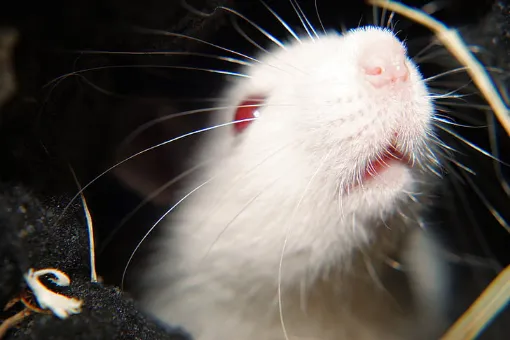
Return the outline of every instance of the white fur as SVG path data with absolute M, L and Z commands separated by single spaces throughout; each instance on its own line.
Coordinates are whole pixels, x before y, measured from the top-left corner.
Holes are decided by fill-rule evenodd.
M 418 164 L 412 169 L 397 162 L 375 179 L 353 187 L 368 162 L 384 150 L 396 132 L 398 148 L 413 153 L 419 162 L 428 162 L 426 146 L 433 108 L 420 74 L 411 60 L 406 61 L 411 77 L 407 85 L 376 89 L 367 82 L 360 66 L 360 54 L 381 53 L 380 46 L 403 47 L 390 31 L 366 27 L 343 35 L 331 34 L 315 40 L 294 41 L 259 57 L 260 63 L 244 69 L 248 76 L 231 84 L 222 104 L 234 107 L 217 115 L 214 123 L 220 124 L 233 121 L 236 105 L 253 96 L 267 96 L 259 116 L 242 134 L 236 137 L 231 126 L 216 129 L 204 139 L 198 161 L 215 159 L 189 186 L 189 191 L 212 177 L 210 182 L 189 197 L 169 219 L 157 253 L 145 279 L 145 307 L 163 320 L 186 328 L 199 340 L 284 340 L 278 309 L 278 278 L 283 245 L 286 241 L 281 278 L 283 317 L 291 339 L 400 339 L 426 337 L 417 320 L 424 317 L 415 305 L 403 307 L 408 301 L 397 287 L 396 296 L 379 285 L 370 268 L 382 275 L 395 275 L 381 260 L 390 253 L 398 253 L 408 229 L 414 232 L 413 215 L 403 219 L 399 213 L 412 214 L 419 213 L 419 205 L 409 200 L 409 193 L 425 190 L 421 183 L 426 177 Z

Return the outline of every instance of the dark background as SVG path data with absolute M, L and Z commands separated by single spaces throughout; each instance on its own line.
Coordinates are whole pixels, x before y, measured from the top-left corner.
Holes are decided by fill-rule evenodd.
M 17 79 L 17 93 L 0 112 L 0 179 L 4 182 L 21 182 L 39 195 L 74 195 L 78 189 L 69 169 L 72 165 L 82 186 L 127 155 L 207 123 L 206 115 L 174 120 L 155 126 L 126 147 L 119 149 L 122 140 L 142 123 L 164 115 L 204 106 L 203 99 L 216 97 L 226 80 L 224 76 L 196 71 L 180 71 L 163 67 L 173 65 L 231 70 L 231 65 L 210 59 L 188 56 L 85 54 L 84 50 L 121 51 L 184 51 L 224 55 L 222 51 L 186 39 L 137 33 L 135 27 L 152 28 L 185 34 L 249 54 L 255 50 L 232 26 L 232 15 L 214 8 L 221 4 L 233 7 L 279 38 L 287 34 L 257 1 L 188 0 L 189 4 L 200 11 L 213 14 L 206 16 L 194 15 L 176 0 L 155 0 L 135 1 L 107 0 L 93 1 L 11 2 L 0 10 L 0 26 L 17 28 L 20 38 L 15 51 L 15 68 Z M 166 147 L 132 161 L 107 174 L 90 186 L 85 193 L 95 222 L 99 270 L 106 283 L 118 285 L 126 262 L 137 243 L 160 214 L 176 199 L 171 189 L 138 212 L 111 238 L 111 233 L 150 191 L 181 172 L 183 163 L 193 150 L 194 139 Z M 498 224 L 470 185 L 461 183 L 455 175 L 448 175 L 438 195 L 438 203 L 431 214 L 431 225 L 457 254 L 484 257 L 489 271 L 510 264 L 508 233 Z M 508 70 L 510 63 L 510 15 L 507 1 L 473 1 L 449 0 L 436 17 L 460 29 L 466 39 L 483 50 L 478 56 L 488 65 Z M 461 161 L 481 174 L 473 179 L 485 196 L 504 217 L 509 218 L 509 199 L 500 188 L 489 159 L 444 136 L 446 142 L 462 150 Z M 322 20 L 327 27 L 340 29 L 341 24 L 351 27 L 370 22 L 372 10 L 361 1 L 317 0 Z M 400 17 L 399 27 L 411 44 L 411 53 L 415 53 L 425 46 L 431 36 L 427 30 Z M 287 1 L 274 0 L 266 2 L 295 28 L 300 24 Z M 446 53 L 434 63 L 421 66 L 425 76 L 450 69 L 457 64 Z M 459 129 L 459 133 L 487 149 L 487 131 L 483 129 Z M 480 274 L 469 264 L 458 269 L 460 282 L 480 277 L 483 286 L 490 275 Z M 505 160 L 510 162 L 508 137 L 499 129 L 498 140 Z M 457 112 L 484 122 L 485 116 L 479 110 L 456 108 Z M 102 69 L 81 73 L 47 85 L 53 79 L 70 72 L 98 67 Z M 300 1 L 316 26 L 314 1 Z M 136 274 L 144 255 L 144 250 L 136 258 L 129 273 Z M 420 5 L 429 1 L 404 1 L 409 4 Z M 255 33 L 245 24 L 239 23 L 250 35 Z M 461 83 L 466 79 L 459 76 L 451 81 Z M 510 85 L 505 77 L 499 77 L 501 84 Z M 260 44 L 265 42 L 260 36 L 253 35 Z M 481 102 L 475 97 L 473 103 Z

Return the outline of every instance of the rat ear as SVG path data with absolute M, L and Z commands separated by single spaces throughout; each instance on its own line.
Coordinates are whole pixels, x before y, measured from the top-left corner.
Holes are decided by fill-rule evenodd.
M 131 156 L 169 140 L 198 129 L 202 127 L 205 115 L 197 114 L 171 118 L 172 114 L 184 111 L 178 108 L 174 103 L 159 99 L 154 100 L 146 100 L 128 103 L 122 109 L 129 122 L 123 122 L 122 135 L 117 138 L 119 142 L 115 154 L 115 162 L 120 162 Z M 191 136 L 176 141 L 153 149 L 136 156 L 113 170 L 114 176 L 124 185 L 145 198 L 152 196 L 151 202 L 158 205 L 167 205 L 172 201 L 173 193 L 179 188 L 182 181 L 176 183 L 163 190 L 165 185 L 188 168 L 193 150 L 197 137 Z M 147 122 L 158 120 L 154 125 L 142 130 L 142 126 Z M 155 191 L 162 191 L 156 195 Z

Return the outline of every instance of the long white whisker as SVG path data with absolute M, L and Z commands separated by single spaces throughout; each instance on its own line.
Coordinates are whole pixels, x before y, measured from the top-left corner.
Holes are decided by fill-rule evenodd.
M 214 111 L 230 109 L 233 107 L 231 106 L 221 106 L 217 107 L 213 107 L 197 109 L 185 111 L 177 113 L 170 114 L 165 116 L 156 118 L 141 125 L 127 136 L 121 145 L 126 145 L 130 143 L 139 135 L 144 131 L 157 124 L 180 117 L 194 114 L 199 113 L 211 112 Z M 265 104 L 252 104 L 248 105 L 241 105 L 237 107 L 263 107 Z
M 72 72 L 66 74 L 58 77 L 49 82 L 42 87 L 44 88 L 54 83 L 71 76 L 80 74 L 82 73 L 95 71 L 99 70 L 121 68 L 157 68 L 174 69 L 189 70 L 200 71 L 219 74 L 246 78 L 250 78 L 249 76 L 241 73 L 212 69 L 183 66 L 157 65 L 112 65 L 108 66 L 103 66 L 85 69 Z
M 475 176 L 478 175 L 473 170 L 452 158 L 445 156 L 446 159 L 455 165 L 459 168 Z
M 122 55 L 153 55 L 176 56 L 195 56 L 207 58 L 224 61 L 245 66 L 253 66 L 253 64 L 249 62 L 235 58 L 204 53 L 181 51 L 113 51 L 91 50 L 80 50 L 76 51 L 69 51 L 71 52 L 83 54 L 99 54 Z
M 289 1 L 298 17 L 306 31 L 309 37 L 314 41 L 314 40 L 313 36 L 308 27 L 306 23 L 300 14 L 293 0 L 289 0 Z
M 247 59 L 259 63 L 263 63 L 257 59 L 233 50 L 211 43 L 204 40 L 182 34 L 161 30 L 144 28 L 142 27 L 135 27 L 135 31 L 142 34 L 146 34 L 159 35 L 176 37 L 190 40 L 198 42 L 215 48 Z
M 60 216 L 55 221 L 54 225 L 57 225 L 60 221 L 62 217 L 69 208 L 74 201 L 80 194 L 94 183 L 100 178 L 112 170 L 127 162 L 132 159 L 152 150 L 163 146 L 184 138 L 219 128 L 225 127 L 231 125 L 239 123 L 253 121 L 259 118 L 250 118 L 248 119 L 238 120 L 226 123 L 220 124 L 205 128 L 193 131 L 155 145 L 145 149 L 130 156 L 110 167 L 94 178 L 77 193 L 66 206 L 63 210 Z
M 437 42 L 438 41 L 432 40 L 428 45 L 423 48 L 418 52 L 411 58 L 415 63 L 419 63 L 420 57 L 422 55 L 427 52 L 432 48 L 436 46 L 439 46 Z
M 297 0 L 294 0 L 294 4 L 295 4 L 302 17 L 305 21 L 310 29 L 318 39 L 320 38 L 315 29 L 307 17 L 305 13 L 302 9 Z
M 316 14 L 324 34 L 326 34 L 327 33 L 321 18 L 319 11 L 318 4 L 318 0 L 315 0 L 314 2 Z
M 478 227 L 479 225 L 476 220 L 471 209 L 468 201 L 465 194 L 460 186 L 456 181 L 452 180 L 453 187 L 456 192 L 456 197 L 458 197 L 463 207 L 463 210 L 472 226 L 473 226 L 472 230 L 474 231 L 478 243 L 487 255 L 492 258 L 497 258 Z M 461 175 L 456 169 L 452 168 L 447 162 L 444 166 L 448 168 L 448 171 L 456 176 L 461 182 L 465 183 L 466 176 Z M 498 267 L 498 272 L 500 269 Z
M 195 188 L 187 194 L 162 215 L 154 224 L 144 236 L 140 242 L 137 245 L 128 260 L 125 267 L 122 275 L 121 284 L 121 289 L 124 289 L 124 285 L 125 277 L 127 270 L 134 256 L 141 245 L 150 234 L 161 221 L 182 202 L 191 195 L 214 179 L 215 178 L 211 178 Z
M 279 265 L 278 276 L 278 287 L 277 291 L 278 293 L 279 315 L 283 333 L 286 340 L 289 340 L 288 334 L 285 326 L 283 314 L 282 299 L 281 283 L 283 262 L 284 256 L 285 251 L 288 240 L 288 235 L 290 231 L 291 223 L 293 220 L 297 211 L 299 208 L 311 184 L 317 175 L 332 151 L 331 149 L 323 158 L 317 169 L 312 176 L 307 184 L 299 201 L 295 208 L 291 217 L 285 232 L 285 237 L 281 253 Z
M 456 94 L 456 92 L 458 92 L 463 89 L 467 87 L 471 84 L 471 80 L 469 82 L 461 86 L 456 89 L 446 93 L 442 94 L 432 94 L 428 96 L 429 98 L 434 99 L 457 98 L 463 98 L 469 96 L 473 94 Z
M 235 17 L 233 20 L 232 18 L 232 24 L 234 27 L 234 28 L 238 33 L 239 34 L 251 44 L 260 50 L 266 53 L 271 53 L 266 49 L 261 46 L 261 45 L 256 42 L 250 37 L 248 36 L 244 30 L 242 30 L 237 21 Z
M 265 186 L 260 190 L 260 192 L 250 199 L 241 209 L 225 226 L 218 234 L 217 236 L 208 249 L 205 255 L 204 254 L 204 259 L 206 258 L 221 237 L 243 212 L 245 212 L 248 207 L 258 198 L 265 192 L 267 188 L 271 187 L 279 178 L 278 178 Z
M 446 119 L 435 116 L 431 118 L 433 119 L 432 120 L 450 125 L 467 128 L 487 128 L 487 126 L 476 126 L 460 124 Z
M 388 19 L 386 25 L 387 28 L 391 27 L 391 30 L 394 31 L 395 29 L 396 23 L 394 26 L 393 21 L 393 20 L 395 13 L 393 10 L 388 17 Z
M 482 201 L 491 214 L 497 221 L 506 231 L 510 233 L 510 226 L 506 220 L 499 213 L 493 206 L 485 196 L 478 186 L 475 184 L 471 178 L 463 173 L 463 176 L 465 179 L 470 185 L 475 192 Z
M 266 7 L 266 8 L 282 25 L 300 44 L 301 42 L 301 41 L 295 31 L 291 29 L 289 25 L 271 8 L 262 0 L 259 1 Z
M 430 77 L 424 79 L 425 82 L 429 82 L 433 80 L 444 76 L 458 73 L 463 72 L 467 70 L 467 67 L 460 67 L 440 73 Z
M 510 166 L 510 165 L 495 157 L 493 155 L 479 147 L 462 137 L 458 134 L 445 127 L 438 124 L 437 127 L 455 137 L 467 145 L 481 153 L 486 156 L 506 166 Z
M 111 241 L 112 239 L 125 224 L 144 206 L 153 199 L 159 195 L 164 191 L 177 182 L 186 177 L 190 174 L 214 160 L 210 159 L 195 166 L 183 172 L 179 175 L 173 178 L 157 189 L 152 192 L 141 202 L 128 214 L 124 217 L 103 242 L 100 252 L 100 254 Z
M 251 25 L 265 36 L 270 40 L 281 48 L 285 50 L 286 48 L 282 42 L 281 42 L 261 27 L 253 22 L 253 21 L 247 18 L 247 17 L 236 11 L 227 7 L 219 6 L 218 9 L 222 9 L 235 15 L 236 15 L 244 20 Z

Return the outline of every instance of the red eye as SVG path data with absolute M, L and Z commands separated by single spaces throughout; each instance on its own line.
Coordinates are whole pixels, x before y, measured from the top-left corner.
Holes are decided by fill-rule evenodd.
M 237 123 L 233 124 L 236 133 L 240 133 L 244 131 L 253 121 L 247 119 L 253 119 L 258 117 L 258 112 L 259 108 L 263 103 L 264 98 L 260 97 L 252 97 L 242 102 L 237 109 L 234 117 L 234 121 L 242 121 Z

